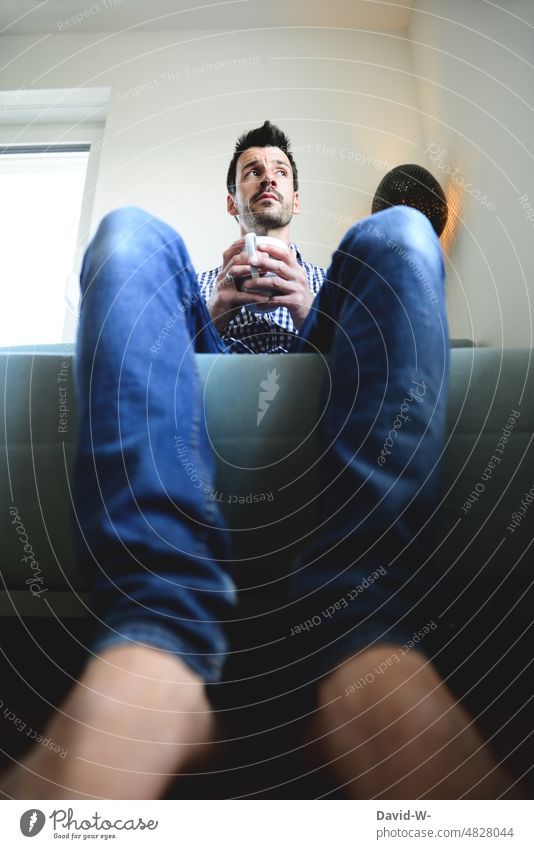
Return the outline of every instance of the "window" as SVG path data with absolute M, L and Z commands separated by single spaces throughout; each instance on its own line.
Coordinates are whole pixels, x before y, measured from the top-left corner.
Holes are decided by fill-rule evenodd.
M 27 344 L 53 343 L 72 340 L 75 326 L 73 315 L 77 309 L 76 252 L 90 144 L 67 144 L 63 145 L 0 146 L 0 231 L 2 235 L 2 249 L 0 256 L 0 347 Z

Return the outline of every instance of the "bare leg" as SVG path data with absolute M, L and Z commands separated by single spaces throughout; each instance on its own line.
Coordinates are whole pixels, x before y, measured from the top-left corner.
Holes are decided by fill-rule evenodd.
M 156 649 L 121 644 L 109 648 L 90 662 L 58 713 L 53 717 L 45 734 L 69 752 L 62 760 L 57 754 L 38 745 L 0 783 L 3 793 L 9 797 L 23 799 L 67 798 L 160 798 L 176 773 L 188 771 L 196 756 L 204 751 L 212 736 L 213 718 L 202 680 L 178 658 Z
M 327 676 L 319 690 L 319 709 L 313 728 L 322 762 L 329 762 L 336 783 L 352 798 L 469 798 L 494 799 L 506 792 L 513 782 L 496 764 L 464 709 L 456 701 L 433 667 L 423 655 L 415 650 L 402 655 L 399 646 L 382 644 L 378 647 L 364 650 Z M 380 665 L 389 661 L 384 674 L 373 673 Z M 399 657 L 398 662 L 390 663 L 393 656 Z

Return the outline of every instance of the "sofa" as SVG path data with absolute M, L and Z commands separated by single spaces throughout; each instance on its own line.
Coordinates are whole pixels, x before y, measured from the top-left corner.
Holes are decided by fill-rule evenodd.
M 279 633 L 288 566 L 300 541 L 314 530 L 314 505 L 305 507 L 307 486 L 300 473 L 312 467 L 318 451 L 314 428 L 318 395 L 328 365 L 318 355 L 196 356 L 204 387 L 208 428 L 217 460 L 216 488 L 230 527 L 235 554 L 234 577 L 240 589 L 240 604 L 231 635 L 235 649 L 228 666 L 228 684 L 218 695 L 218 709 L 235 731 L 234 744 L 219 747 L 219 769 L 178 781 L 172 792 L 178 796 L 275 798 L 304 798 L 335 794 L 322 770 L 314 769 L 295 745 L 295 726 L 302 710 L 297 693 L 278 677 L 285 664 Z M 517 775 L 527 775 L 534 762 L 530 701 L 534 694 L 532 665 L 534 497 L 534 368 L 531 349 L 476 348 L 460 342 L 452 347 L 447 439 L 443 467 L 443 497 L 436 526 L 436 545 L 441 550 L 447 605 L 436 613 L 437 625 L 431 657 L 455 694 L 471 712 L 490 745 Z M 71 539 L 70 472 L 76 433 L 73 346 L 65 345 L 0 351 L 1 443 L 0 525 L 2 530 L 0 609 L 2 636 L 2 678 L 10 710 L 38 730 L 64 696 L 86 659 L 85 641 L 90 623 L 90 587 L 76 565 Z M 0 745 L 6 762 L 20 755 L 28 744 L 9 721 L 0 726 Z M 278 395 L 258 425 L 259 386 L 272 368 L 277 371 Z M 31 546 L 34 568 L 22 559 L 26 543 Z

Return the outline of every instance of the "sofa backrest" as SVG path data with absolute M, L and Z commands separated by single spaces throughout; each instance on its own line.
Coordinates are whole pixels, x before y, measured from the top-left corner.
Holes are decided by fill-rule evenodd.
M 306 498 L 310 479 L 301 473 L 313 469 L 319 452 L 315 432 L 318 393 L 327 370 L 323 358 L 313 355 L 242 355 L 236 356 L 196 355 L 204 386 L 208 429 L 217 459 L 217 496 L 231 526 L 236 560 L 235 577 L 244 586 L 251 580 L 275 593 L 277 580 L 295 551 L 294 539 L 304 540 L 314 529 L 316 510 Z M 495 586 L 511 573 L 520 587 L 528 582 L 534 521 L 534 375 L 531 350 L 452 349 L 448 413 L 448 436 L 444 459 L 444 494 L 437 525 L 436 544 L 440 546 L 445 571 L 455 594 L 467 592 L 481 580 Z M 52 607 L 59 616 L 79 602 L 87 588 L 77 567 L 70 536 L 70 472 L 76 432 L 76 411 L 72 353 L 0 353 L 0 390 L 3 407 L 0 448 L 0 527 L 2 536 L 0 613 L 42 614 Z M 22 559 L 24 545 L 30 545 L 48 592 L 37 599 L 27 591 L 28 567 Z M 258 417 L 260 385 L 274 368 L 279 391 L 264 416 Z M 268 559 L 263 551 L 277 549 Z

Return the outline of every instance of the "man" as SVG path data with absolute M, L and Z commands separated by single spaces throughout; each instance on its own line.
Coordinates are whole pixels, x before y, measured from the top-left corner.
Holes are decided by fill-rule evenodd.
M 255 353 L 289 351 L 296 339 L 295 331 L 301 327 L 310 310 L 314 298 L 325 279 L 326 270 L 303 261 L 297 246 L 290 241 L 290 225 L 293 215 L 300 213 L 297 168 L 285 134 L 267 121 L 263 126 L 244 134 L 238 141 L 227 175 L 227 210 L 237 221 L 242 236 L 223 253 L 223 267 L 199 275 L 199 283 L 213 322 L 230 350 Z M 235 282 L 248 273 L 247 257 L 244 253 L 244 235 L 249 232 L 277 238 L 288 246 L 286 250 L 275 246 L 258 254 L 259 270 L 277 273 L 279 279 L 259 282 L 255 289 L 266 287 L 266 293 L 276 290 L 277 297 L 271 300 L 274 312 L 261 316 L 245 307 L 250 297 L 238 291 Z
M 329 356 L 331 381 L 323 399 L 320 517 L 316 533 L 295 562 L 290 604 L 295 624 L 288 663 L 313 695 L 315 710 L 311 733 L 320 763 L 330 763 L 333 783 L 352 797 L 498 797 L 508 786 L 472 725 L 427 658 L 423 638 L 425 604 L 440 576 L 433 561 L 435 543 L 428 522 L 439 502 L 439 462 L 442 451 L 448 363 L 448 336 L 443 301 L 443 263 L 439 244 L 427 219 L 416 210 L 394 207 L 354 225 L 344 237 L 327 272 L 305 262 L 290 238 L 290 221 L 299 210 L 297 172 L 286 136 L 268 122 L 239 140 L 229 171 L 227 209 L 239 224 L 241 235 L 224 253 L 221 268 L 199 276 L 207 304 L 203 303 L 185 246 L 176 231 L 138 209 L 119 210 L 106 216 L 86 254 L 81 276 L 82 298 L 78 351 L 80 429 L 75 478 L 75 507 L 82 563 L 96 575 L 93 657 L 45 733 L 70 751 L 62 761 L 38 746 L 4 782 L 4 794 L 22 798 L 78 797 L 161 798 L 174 775 L 188 771 L 213 738 L 213 717 L 205 686 L 221 680 L 228 643 L 224 621 L 232 619 L 236 591 L 224 565 L 232 560 L 228 532 L 213 493 L 214 463 L 204 421 L 201 390 L 193 351 L 320 351 Z M 246 258 L 243 235 L 250 230 L 285 242 Z M 199 471 L 203 486 L 194 488 L 176 454 L 175 432 L 179 432 L 181 450 Z M 250 280 L 251 265 L 276 276 Z M 259 316 L 246 306 L 259 303 L 273 310 Z

